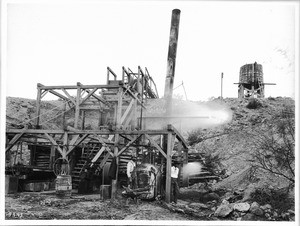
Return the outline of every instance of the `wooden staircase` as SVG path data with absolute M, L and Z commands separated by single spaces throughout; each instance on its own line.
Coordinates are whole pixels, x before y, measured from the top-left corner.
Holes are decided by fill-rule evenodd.
M 84 168 L 87 164 L 91 164 L 88 162 L 98 153 L 99 149 L 99 148 L 91 150 L 89 149 L 85 149 L 81 156 L 78 160 L 75 166 L 72 171 L 72 187 L 77 190 L 80 180 L 80 176 Z M 126 151 L 125 152 L 124 151 L 119 159 L 119 169 L 118 173 L 119 177 L 123 178 L 126 177 L 127 179 L 126 172 L 127 168 L 127 164 L 130 159 L 130 153 Z M 104 152 L 94 164 L 94 169 L 100 168 L 100 164 L 107 152 Z M 110 163 L 102 167 L 102 168 L 107 167 L 111 163 L 112 159 L 110 156 L 106 163 Z M 108 168 L 106 171 L 105 169 L 105 175 L 106 173 L 107 175 L 109 167 Z

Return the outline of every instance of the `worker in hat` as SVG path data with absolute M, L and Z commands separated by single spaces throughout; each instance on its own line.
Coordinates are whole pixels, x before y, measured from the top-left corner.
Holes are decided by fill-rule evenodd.
M 134 161 L 134 156 L 131 156 L 131 158 L 127 164 L 127 171 L 128 183 L 128 187 L 131 188 L 133 187 L 133 172 L 136 166 L 136 165 Z
M 177 162 L 173 162 L 171 169 L 171 202 L 177 203 L 177 200 L 179 192 L 178 180 L 179 172 L 179 167 L 178 169 L 179 163 Z

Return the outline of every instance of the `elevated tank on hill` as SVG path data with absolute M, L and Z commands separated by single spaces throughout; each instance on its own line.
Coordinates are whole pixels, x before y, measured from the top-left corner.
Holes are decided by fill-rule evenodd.
M 239 83 L 234 83 L 239 85 L 238 86 L 238 97 L 241 98 L 246 98 L 250 97 L 257 98 L 264 98 L 265 96 L 265 85 L 275 85 L 275 83 L 264 83 L 263 72 L 263 67 L 262 65 L 255 62 L 256 63 L 243 65 L 240 69 L 239 78 Z

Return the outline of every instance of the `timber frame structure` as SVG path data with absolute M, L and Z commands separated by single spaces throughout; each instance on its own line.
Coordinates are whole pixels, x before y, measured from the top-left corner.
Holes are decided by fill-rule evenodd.
M 84 153 L 84 149 L 92 145 L 96 152 L 91 157 L 88 163 L 92 165 L 97 163 L 97 170 L 101 170 L 109 159 L 115 158 L 117 163 L 116 177 L 112 181 L 112 198 L 115 198 L 117 188 L 118 176 L 121 170 L 121 164 L 126 163 L 126 159 L 122 158 L 130 149 L 138 152 L 144 149 L 154 152 L 156 156 L 160 156 L 165 168 L 165 182 L 166 202 L 170 202 L 171 188 L 171 172 L 172 152 L 174 152 L 175 141 L 177 141 L 177 152 L 182 156 L 181 160 L 183 164 L 187 164 L 188 146 L 181 134 L 171 125 L 167 125 L 164 130 L 144 130 L 142 127 L 142 112 L 146 109 L 145 104 L 148 98 L 158 98 L 156 86 L 146 67 L 144 72 L 139 66 L 136 74 L 129 69 L 122 68 L 122 78 L 117 81 L 117 75 L 107 66 L 107 84 L 103 85 L 85 85 L 78 83 L 74 86 L 70 85 L 66 86 L 45 86 L 41 84 L 37 84 L 36 116 L 34 126 L 19 129 L 7 129 L 6 134 L 6 153 L 8 152 L 20 142 L 30 142 L 37 153 L 38 151 L 38 145 L 48 147 L 51 152 L 49 156 L 49 164 L 46 169 L 53 169 L 53 164 L 57 158 L 62 158 L 71 160 L 74 153 Z M 61 118 L 62 122 L 61 129 L 53 129 L 43 128 L 43 124 L 41 121 L 41 100 L 48 92 L 58 97 L 63 104 L 62 114 L 55 116 Z M 98 116 L 98 124 L 93 128 L 87 128 L 85 125 L 86 112 L 94 111 Z M 72 115 L 73 118 L 70 123 L 66 120 L 67 114 Z M 76 93 L 75 97 L 71 95 L 71 91 Z M 77 167 L 71 167 L 71 172 Z M 162 141 L 167 140 L 166 145 Z M 86 163 L 80 169 L 81 172 Z

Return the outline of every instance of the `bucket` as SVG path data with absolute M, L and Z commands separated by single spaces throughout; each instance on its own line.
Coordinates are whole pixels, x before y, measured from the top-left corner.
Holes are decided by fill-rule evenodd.
M 100 188 L 100 198 L 103 200 L 110 199 L 111 197 L 111 186 L 109 185 L 101 185 Z
M 56 191 L 56 195 L 61 198 L 69 198 L 71 196 L 72 190 L 72 179 L 70 175 L 58 175 L 56 179 L 56 186 L 55 184 Z

